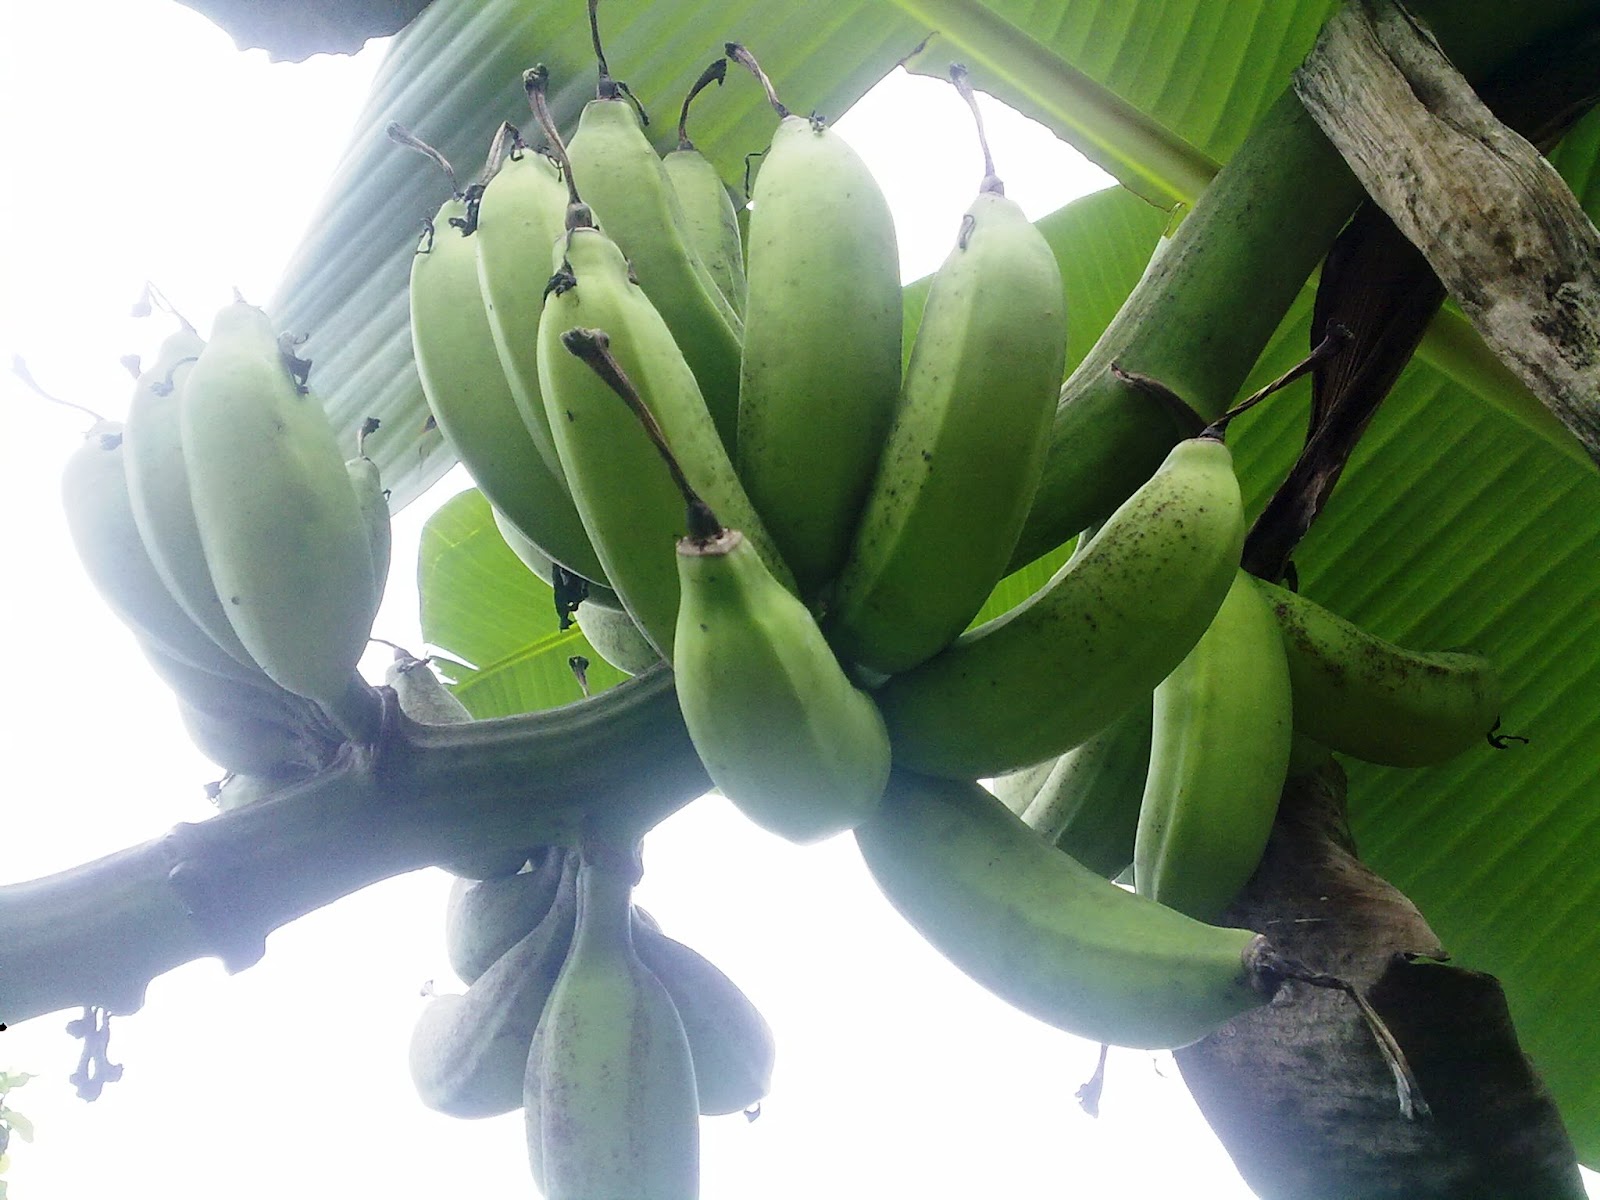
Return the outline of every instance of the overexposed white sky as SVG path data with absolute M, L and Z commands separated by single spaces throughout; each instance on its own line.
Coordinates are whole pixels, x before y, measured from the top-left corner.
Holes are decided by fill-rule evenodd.
M 753 1124 L 736 1115 L 702 1122 L 705 1200 L 1104 1196 L 1244 1200 L 1249 1194 L 1163 1056 L 1114 1051 L 1099 1120 L 1083 1115 L 1072 1095 L 1093 1069 L 1098 1048 L 1046 1028 L 989 997 L 920 942 L 873 890 L 847 838 L 799 850 L 747 825 L 717 797 L 695 803 L 651 835 L 640 899 L 671 933 L 713 958 L 758 1002 L 780 1039 L 774 1092 Z M 36 1144 L 12 1143 L 12 1200 L 136 1196 L 324 1200 L 352 1195 L 530 1197 L 520 1114 L 471 1123 L 425 1111 L 408 1082 L 405 1048 L 425 980 L 455 989 L 442 949 L 446 875 L 430 869 L 365 890 L 274 935 L 263 963 L 230 978 L 213 962 L 192 963 L 155 981 L 143 1012 L 113 1021 L 112 1056 L 127 1073 L 90 1106 L 66 1084 L 79 1052 L 58 1013 L 0 1033 L 0 1068 L 40 1074 L 10 1101 L 37 1124 Z M 249 299 L 266 300 L 328 179 L 381 52 L 271 67 L 173 0 L 123 0 L 84 7 L 11 6 L 0 43 L 0 180 L 6 235 L 0 278 L 0 350 L 22 354 L 47 389 L 118 418 L 132 390 L 119 356 L 151 353 L 170 326 L 127 314 L 145 279 L 153 279 L 202 330 L 236 285 Z M 6 378 L 3 489 L 7 569 L 0 605 L 11 683 L 0 691 L 0 747 L 10 768 L 0 807 L 0 883 L 59 870 L 210 814 L 201 785 L 220 774 L 187 743 L 168 695 L 85 580 L 68 541 L 58 499 L 59 473 L 86 423 L 39 401 Z M 982 173 L 964 107 L 947 84 L 896 76 L 838 124 L 872 164 L 896 211 L 907 278 L 930 271 L 945 254 Z M 991 103 L 985 113 L 1007 190 L 1037 217 L 1099 182 L 1048 134 Z M 417 531 L 428 510 L 467 483 L 459 471 L 396 519 L 395 571 L 375 633 L 421 651 L 413 579 Z

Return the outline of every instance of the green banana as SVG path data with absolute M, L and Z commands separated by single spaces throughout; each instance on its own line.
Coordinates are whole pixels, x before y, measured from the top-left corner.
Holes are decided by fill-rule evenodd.
M 1229 450 L 1220 439 L 1200 436 L 1176 445 L 1158 471 L 1106 520 L 1099 532 L 1026 602 L 962 636 L 928 662 L 892 679 L 874 694 L 890 732 L 898 766 L 949 778 L 973 779 L 1032 763 L 1080 744 L 1147 697 L 1198 641 L 1224 599 L 1238 567 L 1244 532 L 1241 497 Z
M 807 608 L 777 581 L 737 529 L 701 530 L 677 543 L 682 591 L 674 664 L 679 700 L 688 732 L 713 782 L 750 820 L 798 844 L 816 841 L 857 825 L 877 805 L 890 769 L 890 748 L 884 725 L 871 698 L 851 683 Z
M 757 545 L 769 567 L 787 582 L 788 573 L 742 487 L 706 407 L 696 380 L 660 314 L 629 274 L 627 263 L 616 244 L 594 227 L 578 225 L 556 247 L 556 272 L 539 326 L 539 365 L 542 388 L 568 483 L 611 585 L 651 644 L 670 662 L 678 607 L 678 580 L 671 547 L 684 530 L 682 497 L 667 466 L 638 417 L 579 352 L 588 353 L 602 341 L 664 435 L 679 466 L 695 490 Z
M 781 119 L 754 182 L 747 240 L 747 295 L 739 396 L 737 462 L 740 476 L 807 598 L 818 596 L 843 568 L 900 392 L 903 314 L 895 227 L 890 210 L 868 167 L 824 120 L 790 114 L 768 90 Z
M 1139 703 L 1096 735 L 1060 757 L 1021 816 L 1040 837 L 1096 873 L 1113 880 L 1133 863 L 1135 838 L 1150 757 L 1152 710 L 1150 703 Z
M 636 675 L 661 661 L 660 655 L 625 612 L 595 605 L 585 600 L 576 611 L 576 623 L 593 649 L 607 662 L 630 675 Z
M 522 872 L 476 881 L 458 878 L 452 886 L 447 902 L 445 925 L 447 955 L 457 976 L 469 986 L 542 921 L 563 890 L 575 888 L 576 858 L 562 847 L 548 846 L 535 849 Z
M 500 358 L 485 299 L 491 289 L 479 281 L 499 274 L 480 265 L 480 255 L 494 259 L 493 251 L 482 251 L 483 209 L 479 206 L 479 233 L 464 238 L 452 222 L 466 219 L 467 205 L 454 196 L 441 206 L 413 259 L 410 280 L 411 338 L 423 390 L 439 428 L 497 513 L 568 570 L 600 583 L 604 575 L 554 458 L 553 443 L 548 460 L 532 438 Z M 523 234 L 538 251 L 534 270 L 542 271 L 548 249 L 559 231 L 564 193 L 560 197 L 548 238 L 516 221 L 514 203 L 490 206 L 489 241 L 508 231 Z M 503 324 L 522 305 L 528 346 L 537 327 L 540 300 L 523 267 L 522 287 L 499 310 Z M 508 165 L 513 175 L 499 186 L 515 191 L 520 176 L 541 171 L 536 163 Z M 537 388 L 537 369 L 531 353 L 525 353 L 524 387 Z M 530 407 L 544 421 L 542 400 Z M 496 202 L 506 193 L 496 190 Z
M 696 380 L 724 447 L 731 452 L 736 431 L 739 396 L 742 323 L 692 244 L 683 207 L 659 155 L 645 135 L 633 106 L 602 69 L 598 97 L 585 105 L 567 149 L 575 187 L 591 207 L 601 227 L 626 256 L 642 290 L 664 320 Z M 604 323 L 586 319 L 581 324 L 599 325 Z
M 842 657 L 887 675 L 904 671 L 930 658 L 964 630 L 1001 577 L 1037 485 L 1066 352 L 1066 313 L 1061 276 L 1051 247 L 991 173 L 964 218 L 957 244 L 934 277 L 909 361 L 892 427 L 829 610 L 828 637 Z
M 721 1115 L 750 1109 L 768 1093 L 776 1048 L 771 1029 L 744 992 L 713 963 L 688 946 L 662 933 L 646 920 L 636 919 L 632 936 L 639 959 L 664 986 L 682 1021 L 693 1061 L 699 1112 L 703 1115 Z M 636 918 L 644 917 L 643 910 L 635 909 Z
M 737 210 L 730 192 L 710 160 L 697 149 L 687 133 L 688 110 L 696 95 L 713 81 L 721 85 L 726 74 L 727 58 L 719 58 L 701 77 L 686 96 L 680 113 L 677 147 L 662 157 L 663 167 L 680 204 L 684 219 L 683 229 L 687 242 L 703 263 L 722 296 L 734 313 L 743 318 L 746 284 L 742 239 Z
M 543 458 L 550 474 L 558 483 L 563 477 L 542 395 L 536 349 L 536 336 L 544 299 L 543 290 L 550 248 L 562 234 L 568 193 L 554 164 L 545 156 L 519 146 L 501 156 L 499 139 L 491 156 L 492 176 L 483 187 L 470 240 L 475 249 L 481 296 L 500 366 L 527 434 Z M 528 530 L 531 537 L 543 530 L 536 523 Z M 541 474 L 536 481 L 541 493 L 547 482 Z M 520 518 L 524 515 L 514 506 L 505 511 Z
M 530 1162 L 545 1200 L 690 1200 L 698 1194 L 698 1106 L 693 1062 L 683 1025 L 666 989 L 641 962 L 632 943 L 631 891 L 638 867 L 613 860 L 624 856 L 586 841 L 582 850 L 576 930 L 568 956 L 538 1023 L 526 1061 L 524 1112 Z
M 412 1033 L 408 1055 L 411 1078 L 424 1104 L 435 1111 L 462 1118 L 480 1118 L 512 1112 L 523 1104 L 523 1084 L 530 1044 L 573 942 L 578 906 L 576 876 L 570 872 L 563 876 L 564 885 L 543 917 L 472 982 L 464 994 L 435 995 L 419 1016 Z
M 1369 762 L 1398 766 L 1422 766 L 1447 761 L 1484 739 L 1498 721 L 1503 695 L 1499 674 L 1485 656 L 1465 651 L 1418 653 L 1374 636 L 1305 597 L 1263 581 L 1257 581 L 1280 627 L 1292 684 L 1295 729 L 1331 749 Z
M 183 382 L 205 344 L 197 332 L 187 326 L 165 340 L 152 367 L 141 374 L 128 412 L 123 450 L 129 495 L 139 532 L 153 566 L 177 602 L 214 641 L 236 659 L 252 668 L 256 666 L 232 627 L 215 590 L 201 544 L 181 442 L 180 403 Z
M 365 532 L 369 557 L 371 586 L 368 623 L 370 627 L 380 608 L 390 569 L 392 548 L 392 532 L 387 492 L 383 485 L 376 463 L 363 453 L 346 462 L 347 475 L 356 498 L 362 527 Z
M 205 559 L 232 626 L 256 663 L 280 686 L 333 708 L 342 706 L 369 636 L 372 560 L 358 506 L 331 425 L 316 398 L 304 392 L 291 375 L 268 317 L 259 309 L 239 301 L 219 313 L 207 345 L 189 374 L 181 399 L 182 442 Z
M 1251 877 L 1267 844 L 1288 770 L 1292 725 L 1289 669 L 1273 614 L 1251 576 L 1240 570 L 1210 627 L 1178 667 L 1155 689 L 1148 775 L 1140 807 L 1134 853 L 1135 890 L 1200 920 L 1215 920 Z
M 1278 983 L 1265 939 L 1249 931 L 1209 926 L 1115 885 L 1044 842 L 998 800 L 974 782 L 938 780 L 896 771 L 878 811 L 854 831 L 865 865 L 890 902 L 927 940 L 973 979 L 1035 1019 L 1093 1041 L 1149 1049 L 1185 1046 L 1271 998 Z
M 152 561 L 141 536 L 131 500 L 126 471 L 123 424 L 104 420 L 96 422 L 62 469 L 62 501 L 70 535 L 89 579 L 119 619 L 145 644 L 210 673 L 244 683 L 261 678 L 259 671 L 234 659 L 203 630 L 173 596 Z

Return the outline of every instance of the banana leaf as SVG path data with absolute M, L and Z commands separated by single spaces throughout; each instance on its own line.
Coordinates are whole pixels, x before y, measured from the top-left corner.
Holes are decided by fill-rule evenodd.
M 1441 767 L 1408 771 L 1351 764 L 1351 815 L 1364 858 L 1415 900 L 1460 963 L 1502 978 L 1525 1047 L 1551 1086 L 1586 1165 L 1600 1161 L 1600 921 L 1600 626 L 1600 476 L 1447 310 L 1373 422 L 1342 482 L 1296 559 L 1304 591 L 1383 636 L 1424 648 L 1472 645 L 1493 656 L 1506 677 L 1505 728 L 1529 744 L 1477 750 Z M 716 5 L 613 0 L 601 9 L 612 64 L 654 112 L 666 113 L 728 34 L 758 51 L 792 106 L 837 114 L 904 56 L 932 71 L 963 58 L 978 86 L 1002 96 L 1090 154 L 1129 188 L 1062 213 L 1054 242 L 1066 268 L 1081 275 L 1072 312 L 1074 354 L 1080 355 L 1142 269 L 1171 209 L 1190 201 L 1283 86 L 1331 6 L 1326 0 L 1038 0 L 842 2 L 799 7 L 758 0 Z M 520 113 L 518 71 L 536 59 L 551 64 L 558 115 L 569 121 L 589 92 L 588 40 L 577 5 L 437 0 L 396 41 L 312 236 L 301 250 L 275 306 L 282 325 L 309 331 L 323 391 L 347 428 L 369 413 L 383 417 L 392 440 L 373 446 L 400 502 L 418 494 L 450 464 L 447 452 L 427 431 L 405 331 L 404 278 L 414 229 L 447 191 L 443 179 L 380 140 L 383 124 L 397 118 L 440 145 L 469 172 L 497 122 Z M 1250 505 L 1257 510 L 1288 467 L 1305 428 L 1307 398 L 1301 384 L 1239 422 L 1231 436 Z M 703 109 L 697 140 L 733 180 L 744 154 L 761 149 L 773 123 L 754 88 L 731 84 Z M 1500 20 L 1496 38 L 1592 13 L 1592 3 L 1553 0 L 1531 6 L 1421 5 L 1426 15 Z M 1593 217 L 1600 208 L 1600 123 L 1591 115 L 1551 155 Z M 1285 321 L 1247 388 L 1279 374 L 1309 347 L 1309 292 Z M 1485 40 L 1460 44 L 1463 63 L 1484 62 Z M 664 145 L 671 120 L 653 125 Z

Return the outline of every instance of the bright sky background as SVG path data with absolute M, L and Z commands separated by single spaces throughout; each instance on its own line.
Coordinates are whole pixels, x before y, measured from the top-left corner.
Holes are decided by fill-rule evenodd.
M 800 851 L 746 824 L 719 798 L 695 803 L 651 835 L 640 899 L 672 934 L 712 957 L 757 1001 L 780 1039 L 774 1091 L 754 1124 L 736 1115 L 702 1122 L 703 1196 L 708 1200 L 1103 1196 L 1245 1200 L 1250 1196 L 1164 1056 L 1114 1051 L 1099 1120 L 1083 1115 L 1072 1095 L 1093 1070 L 1097 1048 L 1044 1027 L 989 997 L 923 944 L 873 890 L 847 837 Z M 10 1098 L 39 1128 L 35 1145 L 12 1142 L 12 1200 L 134 1196 L 323 1200 L 353 1196 L 531 1197 L 520 1114 L 471 1123 L 425 1111 L 409 1084 L 404 1053 L 425 980 L 456 989 L 442 949 L 446 875 L 430 869 L 365 890 L 272 936 L 264 962 L 230 979 L 215 962 L 192 963 L 153 982 L 143 1012 L 113 1021 L 112 1056 L 127 1074 L 89 1106 L 67 1085 L 80 1045 L 61 1031 L 71 1012 L 41 1018 L 0 1035 L 0 1067 L 41 1075 Z M 152 352 L 170 325 L 127 315 L 145 279 L 153 279 L 203 331 L 234 288 L 264 302 L 325 187 L 381 52 L 271 67 L 171 0 L 122 0 L 119 4 L 11 6 L 0 42 L 0 184 L 7 235 L 0 277 L 0 351 L 23 354 L 44 387 L 117 418 L 132 391 L 120 355 Z M 82 862 L 210 814 L 201 786 L 220 773 L 187 744 L 168 694 L 87 583 L 69 545 L 58 499 L 60 465 L 77 445 L 85 420 L 36 400 L 6 377 L 3 493 L 8 571 L 0 602 L 12 679 L 0 702 L 9 783 L 0 805 L 0 883 L 22 880 Z M 938 265 L 982 172 L 962 105 L 947 84 L 900 76 L 838 123 L 872 164 L 896 211 L 908 279 Z M 1039 128 L 990 103 L 985 113 L 1007 190 L 1036 217 L 1103 181 Z M 395 572 L 375 633 L 421 650 L 411 566 L 422 519 L 467 482 L 458 472 L 396 519 Z M 372 655 L 367 677 L 380 680 L 384 656 Z

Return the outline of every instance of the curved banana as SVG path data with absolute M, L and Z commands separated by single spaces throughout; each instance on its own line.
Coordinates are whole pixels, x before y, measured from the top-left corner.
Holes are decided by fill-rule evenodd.
M 62 468 L 62 498 L 69 534 L 89 578 L 113 612 L 145 644 L 210 673 L 246 683 L 261 678 L 259 670 L 236 661 L 199 626 L 172 594 L 152 561 L 141 536 L 133 509 L 126 471 L 124 428 L 120 422 L 97 421 Z
M 522 1105 L 524 1075 L 533 1036 L 572 946 L 578 906 L 576 876 L 569 871 L 563 878 L 565 884 L 542 919 L 473 980 L 465 993 L 432 997 L 413 1028 L 408 1055 L 411 1076 L 422 1102 L 435 1111 L 462 1118 L 479 1118 L 511 1112 Z
M 885 675 L 908 670 L 932 656 L 962 633 L 1001 577 L 1037 486 L 1065 360 L 1067 330 L 1063 286 L 1054 254 L 1044 238 L 992 175 L 964 217 L 958 243 L 933 278 L 878 471 L 829 608 L 828 637 L 841 656 Z
M 207 345 L 189 374 L 181 400 L 182 442 L 205 559 L 232 626 L 256 663 L 279 685 L 335 709 L 344 699 L 369 636 L 372 562 L 365 529 L 331 425 L 317 400 L 299 387 L 291 375 L 268 317 L 259 309 L 239 301 L 220 312 Z
M 182 449 L 180 419 L 181 391 L 189 371 L 206 345 L 198 333 L 187 327 L 165 339 L 153 367 L 141 374 L 128 412 L 123 449 L 130 500 L 139 531 L 153 566 L 177 602 L 206 633 L 234 658 L 254 669 L 255 665 L 231 625 L 215 589 L 203 552 Z
M 688 110 L 696 95 L 713 80 L 721 85 L 726 72 L 727 58 L 719 58 L 687 94 L 680 112 L 677 147 L 662 157 L 662 165 L 682 208 L 684 238 L 703 263 L 722 296 L 734 313 L 743 318 L 746 286 L 742 238 L 735 201 L 711 161 L 697 149 L 687 133 Z
M 747 294 L 739 398 L 737 457 L 739 474 L 807 598 L 818 595 L 844 565 L 900 392 L 903 312 L 893 215 L 866 164 L 824 120 L 791 115 L 773 98 L 781 119 L 754 183 L 747 240 Z
M 575 615 L 576 623 L 590 645 L 606 662 L 630 675 L 636 675 L 661 661 L 660 655 L 625 612 L 596 605 L 587 600 L 579 605 Z
M 1096 735 L 1058 758 L 1022 816 L 1025 822 L 1046 841 L 1096 873 L 1113 880 L 1133 863 L 1135 839 L 1150 758 L 1152 711 L 1150 703 L 1139 703 Z
M 551 846 L 537 848 L 529 857 L 526 871 L 479 880 L 457 878 L 447 898 L 445 932 L 447 956 L 457 977 L 469 986 L 542 921 L 563 891 L 575 889 L 576 858 L 563 847 Z
M 466 219 L 467 205 L 455 196 L 443 203 L 413 257 L 410 280 L 411 329 L 415 359 L 429 408 L 447 440 L 498 514 L 568 570 L 600 583 L 604 576 L 555 460 L 553 442 L 547 460 L 526 423 L 500 355 L 486 303 L 492 277 L 504 302 L 497 310 L 502 325 L 516 326 L 511 314 L 520 312 L 523 324 L 519 387 L 535 389 L 529 409 L 547 430 L 542 402 L 537 395 L 537 367 L 531 347 L 541 305 L 542 276 L 549 249 L 560 230 L 566 195 L 557 181 L 558 202 L 549 231 L 532 218 L 518 221 L 515 192 L 524 179 L 542 172 L 537 163 L 508 163 L 489 185 L 496 188 L 486 226 L 481 202 L 478 233 L 464 238 L 452 221 Z M 480 262 L 480 257 L 508 269 L 520 263 L 521 288 L 500 281 L 498 271 Z M 520 235 L 537 254 L 530 268 L 511 235 Z M 489 243 L 481 241 L 487 227 Z
M 346 470 L 355 496 L 369 554 L 371 582 L 368 623 L 369 629 L 381 605 L 390 569 L 392 549 L 392 531 L 387 492 L 383 485 L 377 464 L 363 453 L 346 462 Z
M 1177 668 L 1155 689 L 1149 770 L 1140 808 L 1134 854 L 1135 890 L 1200 920 L 1215 920 L 1254 873 L 1272 828 L 1289 765 L 1292 726 L 1289 670 L 1274 617 L 1252 577 L 1240 570 L 1211 626 Z
M 713 782 L 751 821 L 793 842 L 809 843 L 856 826 L 875 808 L 890 771 L 890 748 L 884 725 L 871 698 L 852 685 L 807 608 L 772 577 L 753 548 L 737 530 L 721 529 L 710 535 L 684 538 L 677 546 L 682 590 L 674 664 L 679 700 L 688 732 Z
M 683 498 L 666 464 L 639 418 L 578 351 L 602 342 L 657 423 L 688 482 L 723 518 L 746 532 L 772 570 L 787 579 L 787 572 L 738 478 L 691 371 L 660 314 L 631 276 L 619 247 L 596 228 L 579 225 L 557 245 L 556 274 L 539 326 L 539 362 L 542 388 L 567 481 L 610 583 L 645 636 L 669 662 L 678 606 L 678 581 L 672 546 L 685 529 Z
M 633 105 L 616 91 L 616 84 L 602 72 L 598 97 L 585 105 L 567 149 L 575 187 L 591 207 L 601 227 L 626 256 L 642 290 L 660 314 L 694 375 L 725 448 L 732 452 L 737 422 L 742 323 L 697 253 L 688 234 L 686 214 L 660 156 L 645 135 Z M 585 319 L 583 325 L 603 324 Z
M 1270 1000 L 1278 981 L 1261 960 L 1266 940 L 1246 930 L 1211 927 L 1115 885 L 1047 844 L 977 783 L 935 780 L 897 771 L 877 812 L 854 831 L 864 862 L 889 901 L 927 940 L 969 976 L 1018 1009 L 1048 1024 L 1091 1040 L 1140 1048 L 1172 1048 L 1195 1042 L 1228 1020 Z
M 1482 655 L 1465 651 L 1423 652 L 1409 650 L 1374 636 L 1305 597 L 1263 581 L 1257 582 L 1281 630 L 1293 691 L 1295 729 L 1331 749 L 1369 762 L 1399 766 L 1421 766 L 1447 761 L 1485 738 L 1497 722 L 1502 706 L 1502 685 L 1496 668 Z
M 536 333 L 541 313 L 550 247 L 562 236 L 568 195 L 558 170 L 550 159 L 518 144 L 500 157 L 497 139 L 492 174 L 483 188 L 469 240 L 475 250 L 482 300 L 501 369 L 527 433 L 557 481 L 563 476 L 541 395 L 536 350 Z
M 633 925 L 633 940 L 639 959 L 665 987 L 683 1023 L 694 1067 L 699 1112 L 703 1115 L 720 1115 L 747 1110 L 768 1094 L 776 1047 L 770 1027 L 743 991 L 708 958 L 639 919 Z
M 1080 744 L 1143 700 L 1194 646 L 1221 604 L 1238 568 L 1244 532 L 1241 496 L 1228 448 L 1218 439 L 1203 436 L 1179 443 L 1159 469 L 1033 597 L 1001 616 L 970 631 L 923 665 L 893 678 L 875 694 L 890 732 L 898 766 L 949 778 L 972 779 L 1034 763 Z
M 602 1197 L 635 1200 L 692 1200 L 698 1193 L 698 1107 L 693 1063 L 683 1024 L 665 988 L 641 962 L 632 944 L 631 888 L 637 872 L 586 843 L 580 872 L 577 924 L 570 950 L 536 1029 L 526 1061 L 524 1112 L 531 1166 L 546 1200 L 597 1200 Z

